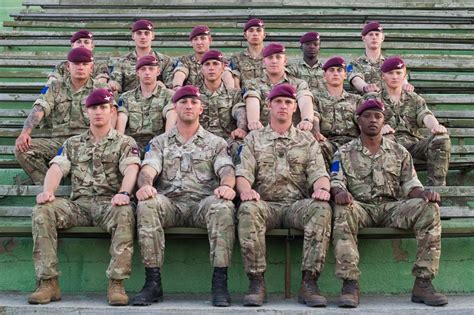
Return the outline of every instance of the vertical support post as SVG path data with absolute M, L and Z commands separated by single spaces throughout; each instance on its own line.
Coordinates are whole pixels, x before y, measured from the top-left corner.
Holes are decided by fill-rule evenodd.
M 290 238 L 288 235 L 285 239 L 285 298 L 290 300 L 291 296 L 291 253 L 290 242 Z

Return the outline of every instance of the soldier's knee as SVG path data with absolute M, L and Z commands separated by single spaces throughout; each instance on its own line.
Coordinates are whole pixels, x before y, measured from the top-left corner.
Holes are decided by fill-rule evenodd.
M 215 215 L 220 219 L 218 220 L 230 220 L 233 222 L 235 210 L 235 208 L 234 204 L 230 201 L 225 201 L 221 202 L 218 206 L 215 211 Z
M 47 204 L 36 205 L 33 209 L 32 214 L 32 223 L 35 224 L 43 224 L 46 222 L 53 222 L 54 218 L 53 212 L 52 212 L 50 208 L 49 203 Z
M 122 206 L 114 206 L 113 211 L 116 213 L 118 221 L 123 224 L 134 224 L 135 220 L 135 219 L 132 206 L 128 205 L 124 205 Z
M 254 201 L 245 201 L 241 203 L 241 204 L 238 211 L 238 215 L 239 220 L 246 218 L 247 218 L 251 219 L 257 217 L 259 213 L 260 212 L 256 202 Z
M 311 213 L 314 215 L 326 218 L 331 218 L 332 216 L 332 209 L 329 203 L 324 201 L 319 201 L 313 200 L 310 205 Z
M 148 200 L 139 201 L 137 207 L 137 218 L 146 217 L 147 217 L 156 212 L 159 204 L 159 195 L 155 196 L 155 197 L 147 199 Z
M 445 134 L 441 134 L 443 135 L 438 135 L 434 136 L 432 141 L 431 142 L 431 146 L 432 150 L 450 151 L 451 147 L 451 143 L 449 135 Z
M 351 210 L 349 206 L 347 205 L 340 205 L 334 204 L 332 208 L 332 214 L 334 221 L 346 220 L 347 219 L 347 215 L 351 213 Z
M 426 203 L 428 202 L 423 201 L 424 203 L 422 211 L 420 215 L 419 220 L 421 220 L 424 222 L 429 223 L 436 222 L 440 220 L 440 208 L 437 203 L 431 202 Z

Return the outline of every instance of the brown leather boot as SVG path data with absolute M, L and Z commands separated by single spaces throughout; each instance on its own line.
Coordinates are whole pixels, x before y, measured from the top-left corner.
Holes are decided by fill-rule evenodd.
M 28 303 L 33 304 L 45 304 L 49 303 L 53 301 L 57 301 L 61 300 L 61 294 L 57 277 L 53 278 L 39 280 L 39 283 L 35 292 L 32 293 L 28 298 Z
M 417 277 L 414 283 L 411 301 L 417 303 L 423 303 L 430 306 L 442 306 L 448 304 L 448 300 L 446 296 L 440 293 L 436 292 L 432 284 L 431 279 L 426 279 Z
M 340 297 L 338 303 L 339 307 L 350 308 L 356 308 L 359 304 L 359 295 L 360 297 L 359 289 L 359 285 L 358 280 L 354 280 L 344 279 Z
M 310 307 L 324 307 L 327 305 L 327 301 L 324 296 L 320 295 L 320 291 L 317 284 L 317 281 L 319 277 L 319 273 L 313 274 L 310 271 L 306 270 L 302 272 L 302 278 L 301 285 L 298 297 L 298 303 L 305 304 Z
M 243 306 L 262 306 L 266 301 L 266 290 L 264 278 L 263 274 L 248 274 L 248 276 L 250 281 L 248 294 L 244 296 Z
M 125 290 L 123 284 L 123 280 L 114 279 L 110 279 L 109 281 L 108 290 L 107 297 L 108 295 L 108 301 L 109 305 L 114 306 L 124 306 L 128 305 L 129 298 L 125 292 Z

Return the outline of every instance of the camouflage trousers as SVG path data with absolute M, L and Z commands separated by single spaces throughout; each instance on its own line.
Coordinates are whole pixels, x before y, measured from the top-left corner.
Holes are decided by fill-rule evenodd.
M 111 234 L 111 243 L 109 251 L 111 256 L 111 260 L 106 273 L 107 277 L 111 279 L 124 279 L 129 277 L 131 272 L 131 263 L 133 251 L 133 239 L 135 227 L 135 220 L 132 206 L 112 206 L 110 202 L 111 197 L 81 198 L 75 201 L 64 198 L 57 198 L 53 201 L 45 204 L 35 206 L 32 216 L 33 252 L 33 257 L 37 279 L 48 279 L 59 275 L 57 268 L 58 263 L 57 252 L 57 229 L 65 229 L 77 226 L 98 226 Z
M 304 231 L 303 252 L 301 269 L 311 271 L 311 273 L 321 272 L 324 266 L 326 253 L 330 242 L 332 213 L 329 203 L 318 201 L 311 199 L 304 199 L 292 203 L 257 201 L 245 201 L 240 205 L 238 213 L 238 234 L 244 263 L 244 267 L 247 274 L 263 273 L 266 269 L 266 250 L 265 235 L 266 231 L 275 228 L 296 228 Z
M 413 229 L 415 233 L 417 242 L 417 250 L 416 259 L 412 271 L 413 277 L 432 278 L 438 273 L 441 250 L 441 234 L 440 209 L 436 203 L 429 203 L 419 198 L 376 204 L 368 204 L 355 201 L 350 205 L 335 205 L 333 209 L 334 213 L 333 244 L 335 252 L 336 264 L 336 273 L 337 278 L 357 280 L 361 274 L 358 268 L 359 258 L 357 235 L 360 228 L 378 226 L 405 229 Z
M 47 171 L 49 167 L 49 162 L 53 157 L 57 155 L 58 151 L 61 147 L 67 138 L 51 138 L 47 139 L 41 138 L 33 138 L 31 142 L 31 146 L 29 150 L 25 152 L 14 151 L 16 159 L 25 172 L 32 180 L 37 185 L 42 185 Z
M 208 196 L 200 201 L 194 201 L 186 196 L 178 198 L 169 198 L 163 195 L 159 194 L 154 197 L 144 201 L 139 201 L 137 209 L 137 220 L 138 238 L 140 246 L 143 263 L 145 267 L 162 267 L 164 259 L 165 241 L 164 232 L 164 228 L 180 226 L 193 226 L 207 229 L 210 246 L 210 260 L 213 267 L 226 267 L 230 266 L 232 251 L 235 239 L 235 227 L 234 223 L 235 207 L 232 201 L 221 199 L 214 196 Z

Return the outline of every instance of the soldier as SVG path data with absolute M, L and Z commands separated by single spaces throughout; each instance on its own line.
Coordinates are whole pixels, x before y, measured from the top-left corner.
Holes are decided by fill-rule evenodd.
M 282 84 L 273 88 L 269 96 L 270 124 L 263 128 L 249 133 L 245 140 L 236 172 L 237 180 L 237 190 L 242 201 L 238 213 L 238 232 L 245 270 L 250 280 L 249 291 L 244 298 L 244 306 L 260 306 L 264 303 L 266 294 L 264 275 L 266 268 L 266 259 L 265 232 L 278 227 L 304 229 L 302 269 L 302 281 L 297 301 L 312 307 L 326 306 L 326 300 L 320 293 L 317 282 L 324 265 L 326 252 L 330 241 L 331 225 L 331 208 L 328 203 L 329 197 L 329 177 L 326 171 L 319 144 L 310 133 L 299 130 L 292 125 L 292 116 L 296 109 L 296 90 L 291 84 Z
M 138 200 L 137 215 L 138 236 L 143 262 L 145 266 L 146 280 L 143 288 L 132 300 L 132 305 L 149 305 L 153 302 L 161 301 L 163 295 L 160 270 L 162 266 L 165 246 L 164 228 L 175 226 L 194 226 L 208 229 L 210 248 L 210 259 L 214 269 L 212 280 L 212 305 L 217 306 L 230 306 L 230 297 L 227 287 L 227 269 L 230 265 L 235 234 L 234 225 L 235 206 L 232 202 L 235 196 L 235 173 L 233 164 L 226 151 L 226 141 L 203 129 L 199 122 L 199 116 L 203 111 L 198 89 L 193 86 L 185 86 L 177 91 L 173 98 L 174 106 L 178 117 L 176 127 L 165 133 L 151 140 L 143 162 L 138 181 L 139 189 L 136 194 Z M 152 186 L 156 178 L 156 186 Z
M 73 34 L 70 40 L 71 46 L 72 49 L 81 47 L 89 49 L 92 52 L 95 46 L 93 36 L 93 34 L 87 30 L 83 29 L 78 31 Z M 92 76 L 97 82 L 107 83 L 109 76 L 109 70 L 106 62 L 94 61 Z M 64 76 L 69 77 L 70 75 L 67 61 L 63 61 L 55 67 L 54 71 L 48 74 L 48 85 L 51 81 L 59 79 L 63 79 Z
M 232 55 L 229 60 L 230 67 L 234 76 L 235 83 L 235 87 L 244 87 L 248 81 L 261 77 L 264 74 L 262 61 L 263 59 L 262 53 L 264 46 L 263 42 L 266 36 L 266 34 L 263 20 L 254 18 L 247 21 L 247 22 L 244 26 L 243 35 L 247 42 L 248 46 L 245 50 L 239 53 Z
M 359 132 L 354 119 L 354 113 L 357 105 L 361 98 L 360 96 L 348 93 L 344 90 L 344 82 L 346 78 L 345 62 L 343 58 L 335 56 L 329 59 L 322 67 L 325 85 L 315 96 L 315 131 L 315 137 L 320 143 L 324 158 L 328 167 L 334 154 L 340 146 L 348 142 L 358 136 Z
M 152 42 L 155 38 L 154 31 L 154 26 L 152 22 L 147 20 L 138 20 L 133 24 L 131 29 L 132 33 L 131 37 L 135 44 L 135 50 L 119 58 L 113 66 L 113 70 L 111 74 L 111 79 L 108 84 L 113 91 L 122 92 L 130 91 L 139 85 L 139 80 L 136 73 L 135 68 L 138 58 L 148 55 L 153 55 L 159 62 L 159 67 L 161 71 L 160 76 L 161 81 L 166 83 L 171 80 L 172 66 L 172 61 L 170 57 L 160 53 L 152 48 Z
M 160 72 L 159 61 L 152 55 L 147 55 L 139 58 L 135 68 L 140 83 L 138 87 L 130 91 L 126 92 L 120 97 L 119 102 L 118 116 L 116 128 L 119 133 L 124 133 L 134 138 L 142 151 L 154 136 L 161 134 L 165 131 L 165 117 L 163 114 L 164 107 L 172 103 L 171 101 L 173 93 L 158 82 L 158 76 Z M 169 111 L 167 115 L 175 115 L 174 111 Z M 174 124 L 175 118 L 172 118 Z
M 58 282 L 57 257 L 57 229 L 66 229 L 76 226 L 99 226 L 111 234 L 110 253 L 112 257 L 106 274 L 109 279 L 108 294 L 108 304 L 117 306 L 128 304 L 128 298 L 124 290 L 123 281 L 130 276 L 133 250 L 133 239 L 135 223 L 134 214 L 130 201 L 130 193 L 134 187 L 140 164 L 138 147 L 132 138 L 118 134 L 111 126 L 112 112 L 116 110 L 113 104 L 113 94 L 106 89 L 97 89 L 88 96 L 85 106 L 91 120 L 90 129 L 82 134 L 67 139 L 52 162 L 46 176 L 43 192 L 36 196 L 37 204 L 33 210 L 32 218 L 33 248 L 33 257 L 38 285 L 37 290 L 28 297 L 29 304 L 44 304 L 62 299 Z M 60 181 L 70 172 L 72 193 L 70 198 L 56 198 L 55 193 Z
M 189 39 L 194 51 L 193 53 L 182 57 L 175 63 L 175 67 L 173 72 L 172 87 L 175 91 L 185 85 L 193 85 L 197 86 L 203 83 L 203 78 L 201 72 L 201 65 L 200 61 L 202 57 L 209 49 L 212 42 L 212 38 L 210 30 L 206 25 L 198 25 L 193 28 L 189 35 Z M 230 68 L 226 68 L 222 78 L 227 88 L 234 88 L 234 80 L 230 71 Z
M 359 228 L 379 226 L 414 230 L 416 236 L 418 249 L 412 273 L 416 278 L 412 293 L 412 301 L 434 306 L 448 304 L 447 298 L 434 290 L 431 281 L 438 271 L 439 266 L 441 239 L 440 209 L 436 202 L 440 201 L 439 193 L 424 190 L 416 175 L 409 152 L 402 146 L 382 136 L 381 132 L 384 121 L 384 107 L 381 102 L 372 99 L 366 101 L 356 110 L 357 120 L 361 133 L 360 138 L 355 139 L 340 148 L 331 166 L 331 193 L 336 204 L 333 209 L 334 213 L 333 242 L 336 260 L 336 276 L 344 280 L 339 303 L 340 307 L 357 307 L 359 303 L 359 280 L 360 272 L 358 268 L 359 256 L 357 245 L 357 236 Z
M 348 80 L 352 87 L 362 94 L 366 93 L 379 91 L 382 87 L 382 82 L 380 68 L 381 64 L 384 62 L 385 58 L 382 54 L 382 44 L 385 38 L 383 27 L 377 22 L 370 22 L 365 25 L 361 33 L 365 48 L 365 55 L 355 59 L 348 65 L 347 70 L 349 74 Z M 415 88 L 405 80 L 403 88 L 406 91 L 412 92 Z
M 449 166 L 451 147 L 450 138 L 445 127 L 440 124 L 433 114 L 428 108 L 424 99 L 414 92 L 407 92 L 403 90 L 403 83 L 406 77 L 406 66 L 403 60 L 399 57 L 392 57 L 386 59 L 381 67 L 382 76 L 384 84 L 382 91 L 375 93 L 367 94 L 365 98 L 376 98 L 385 104 L 385 124 L 382 129 L 382 134 L 389 137 L 405 147 L 411 154 L 415 158 L 427 161 L 427 186 L 445 186 Z M 424 137 L 419 130 L 425 126 L 430 132 L 430 136 Z
M 297 116 L 301 116 L 292 119 L 298 123 L 298 128 L 304 130 L 311 130 L 313 127 L 314 114 L 313 113 L 313 96 L 306 82 L 285 73 L 285 66 L 287 62 L 287 58 L 285 54 L 285 48 L 282 44 L 276 43 L 271 43 L 263 49 L 263 60 L 265 71 L 262 77 L 250 81 L 243 95 L 245 102 L 249 130 L 256 130 L 261 128 L 269 122 L 269 108 L 265 106 L 265 102 L 272 88 L 277 85 L 283 83 L 288 83 L 296 87 L 297 91 L 297 104 L 300 111 Z
M 315 96 L 320 90 L 324 90 L 324 85 L 322 65 L 318 58 L 320 50 L 320 35 L 316 32 L 307 32 L 300 39 L 300 48 L 303 53 L 303 59 L 298 61 L 298 62 L 287 67 L 288 74 L 300 79 L 302 79 L 307 82 L 311 91 Z
M 92 92 L 93 88 L 106 86 L 93 81 L 90 76 L 92 71 L 94 58 L 91 51 L 85 48 L 73 48 L 68 55 L 68 67 L 72 76 L 53 81 L 50 86 L 43 89 L 42 94 L 35 102 L 31 111 L 24 124 L 22 132 L 16 140 L 15 147 L 15 156 L 21 166 L 36 185 L 41 185 L 48 169 L 48 163 L 55 155 L 63 143 L 68 137 L 79 134 L 88 129 L 89 119 L 83 105 L 87 96 Z M 49 118 L 52 125 L 52 138 L 31 138 L 32 131 L 44 118 Z

